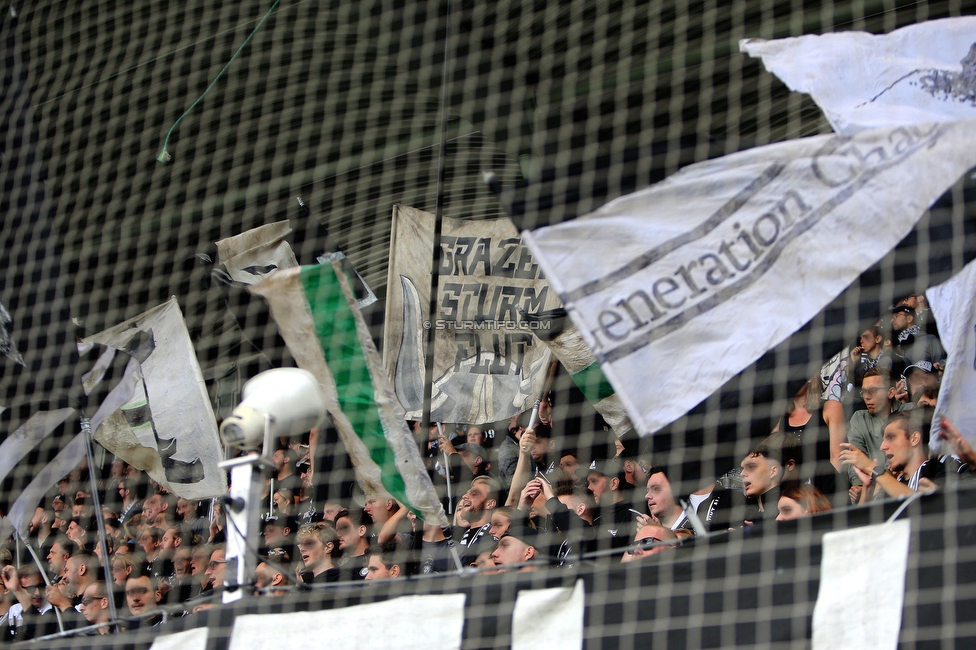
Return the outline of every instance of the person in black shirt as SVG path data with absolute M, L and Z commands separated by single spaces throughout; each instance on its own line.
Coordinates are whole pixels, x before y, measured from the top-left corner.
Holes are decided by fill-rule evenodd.
M 297 545 L 305 568 L 300 574 L 302 582 L 306 584 L 320 584 L 339 581 L 340 571 L 334 564 L 341 554 L 339 547 L 339 539 L 334 527 L 325 521 L 300 527 L 297 536 Z

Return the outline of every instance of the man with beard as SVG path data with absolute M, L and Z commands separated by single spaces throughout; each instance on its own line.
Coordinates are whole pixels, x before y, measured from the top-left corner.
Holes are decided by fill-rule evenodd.
M 496 479 L 484 476 L 474 478 L 469 488 L 464 494 L 458 504 L 454 519 L 454 534 L 463 565 L 467 565 L 474 561 L 480 552 L 487 549 L 494 541 L 489 533 L 491 522 L 491 510 L 497 506 L 500 486 Z
M 61 576 L 64 571 L 65 563 L 69 557 L 78 551 L 77 545 L 65 536 L 59 535 L 55 539 L 47 556 L 49 571 L 49 576 L 54 577 Z
M 588 491 L 592 494 L 599 511 L 594 520 L 594 526 L 600 527 L 606 534 L 600 533 L 601 538 L 610 541 L 612 547 L 623 547 L 629 543 L 634 515 L 629 501 L 624 494 L 625 477 L 622 465 L 615 459 L 595 460 L 588 467 L 577 469 L 577 476 L 585 480 Z

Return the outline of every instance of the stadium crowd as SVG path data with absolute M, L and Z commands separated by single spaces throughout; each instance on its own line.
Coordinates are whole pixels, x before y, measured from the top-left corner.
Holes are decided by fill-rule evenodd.
M 704 480 L 690 494 L 675 494 L 668 471 L 632 436 L 617 442 L 615 456 L 574 447 L 554 435 L 550 404 L 543 402 L 537 426 L 526 430 L 527 413 L 501 424 L 422 432 L 418 422 L 413 426 L 436 487 L 442 490 L 454 524 L 444 529 L 426 524 L 388 495 L 318 500 L 307 437 L 282 441 L 272 457 L 277 471 L 267 481 L 260 556 L 254 584 L 240 587 L 266 598 L 335 583 L 389 579 L 456 570 L 459 565 L 483 573 L 636 561 L 666 553 L 695 536 L 811 515 L 824 511 L 942 487 L 947 480 L 965 479 L 976 464 L 976 453 L 949 421 L 939 423 L 953 455 L 929 456 L 929 430 L 946 358 L 922 295 L 898 300 L 885 324 L 865 328 L 854 348 L 796 389 L 788 408 L 766 438 L 744 456 L 736 472 Z M 92 635 L 114 632 L 113 607 L 124 630 L 158 624 L 168 614 L 198 611 L 217 604 L 225 588 L 227 531 L 221 501 L 194 502 L 167 492 L 143 472 L 117 459 L 92 496 L 84 465 L 65 476 L 36 509 L 26 543 L 37 553 L 37 563 L 25 551 L 27 545 L 9 540 L 0 549 L 0 640 L 24 640 L 58 632 L 60 626 Z M 105 545 L 100 541 L 93 497 L 98 496 L 105 526 Z M 111 585 L 104 580 L 105 564 L 110 568 Z

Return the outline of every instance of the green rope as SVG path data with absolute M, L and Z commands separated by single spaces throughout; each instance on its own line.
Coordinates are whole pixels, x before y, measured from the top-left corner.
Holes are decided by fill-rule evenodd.
M 170 161 L 172 157 L 167 150 L 169 140 L 173 132 L 186 115 L 187 115 L 203 100 L 206 95 L 213 87 L 222 75 L 230 66 L 265 21 L 274 11 L 281 0 L 275 0 L 275 2 L 250 33 L 231 58 L 201 95 L 176 121 L 170 129 L 165 138 L 162 149 L 156 160 L 164 164 Z

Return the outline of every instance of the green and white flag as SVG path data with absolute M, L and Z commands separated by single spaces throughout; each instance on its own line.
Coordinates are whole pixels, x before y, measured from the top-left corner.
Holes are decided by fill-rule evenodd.
M 430 524 L 444 526 L 448 523 L 412 435 L 406 425 L 405 414 L 395 398 L 378 353 L 356 303 L 356 299 L 338 261 L 332 263 L 281 270 L 247 290 L 266 299 L 282 336 L 298 365 L 316 376 L 325 394 L 329 413 L 352 460 L 361 487 L 366 495 L 388 493 Z

